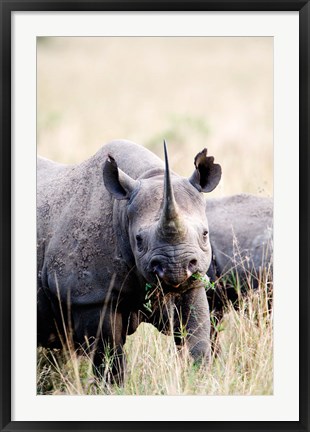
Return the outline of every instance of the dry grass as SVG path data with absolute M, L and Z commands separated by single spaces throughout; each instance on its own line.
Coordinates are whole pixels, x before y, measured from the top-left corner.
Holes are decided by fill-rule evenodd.
M 37 388 L 38 394 L 73 394 L 144 395 L 267 395 L 273 393 L 273 344 L 272 283 L 268 274 L 261 277 L 258 289 L 254 290 L 250 287 L 246 297 L 240 294 L 236 305 L 228 302 L 224 309 L 224 315 L 220 322 L 214 320 L 213 344 L 218 348 L 214 349 L 210 367 L 194 365 L 188 353 L 177 351 L 172 337 L 161 334 L 150 324 L 141 324 L 135 334 L 128 337 L 125 347 L 127 358 L 127 365 L 124 386 L 112 385 L 104 377 L 101 381 L 92 376 L 92 364 L 89 356 L 78 356 L 74 350 L 67 348 L 61 351 L 38 349 L 38 377 Z M 107 355 L 107 365 L 112 359 Z
M 189 38 L 123 38 L 110 38 L 45 38 L 38 43 L 37 70 L 38 154 L 63 163 L 81 162 L 92 155 L 105 143 L 116 138 L 125 138 L 146 146 L 162 157 L 162 142 L 165 137 L 168 142 L 172 168 L 181 175 L 189 176 L 193 169 L 193 157 L 206 146 L 223 168 L 223 176 L 220 186 L 214 191 L 214 195 L 224 195 L 243 192 L 272 195 L 273 187 L 273 38 L 246 37 L 224 38 L 201 37 Z

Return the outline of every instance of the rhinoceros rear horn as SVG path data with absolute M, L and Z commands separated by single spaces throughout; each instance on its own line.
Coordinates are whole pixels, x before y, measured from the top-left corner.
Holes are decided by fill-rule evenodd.
M 159 223 L 159 231 L 165 235 L 168 234 L 180 234 L 183 230 L 183 225 L 178 211 L 178 207 L 174 196 L 170 173 L 168 157 L 166 141 L 164 140 L 165 169 L 164 184 L 164 191 L 162 211 L 161 217 Z
M 207 156 L 207 150 L 205 147 L 201 152 L 197 154 L 194 160 L 195 170 L 191 177 L 189 179 L 190 183 L 200 192 L 211 192 L 218 184 L 221 178 L 222 169 L 220 165 L 214 163 L 214 156 Z
M 138 182 L 119 169 L 115 160 L 111 155 L 108 155 L 108 158 L 104 164 L 103 169 L 103 176 L 104 184 L 107 190 L 111 193 L 114 198 L 119 199 L 129 199 L 134 189 L 138 186 Z

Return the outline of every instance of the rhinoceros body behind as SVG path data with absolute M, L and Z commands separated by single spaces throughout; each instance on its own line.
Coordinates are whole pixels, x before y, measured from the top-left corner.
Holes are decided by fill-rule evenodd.
M 97 368 L 101 365 L 108 345 L 118 357 L 118 364 L 114 373 L 122 375 L 122 350 L 127 334 L 133 333 L 141 320 L 151 322 L 162 331 L 168 331 L 171 326 L 166 311 L 173 309 L 175 339 L 177 344 L 181 344 L 181 327 L 186 326 L 186 343 L 194 358 L 208 358 L 210 354 L 209 334 L 210 330 L 208 306 L 202 281 L 190 277 L 195 273 L 205 274 L 211 261 L 211 253 L 203 192 L 211 191 L 218 183 L 221 173 L 219 165 L 213 164 L 213 157 L 207 157 L 205 150 L 195 157 L 195 172 L 188 180 L 169 172 L 167 154 L 165 164 L 156 156 L 144 148 L 128 141 L 114 141 L 102 147 L 92 158 L 80 164 L 71 166 L 60 165 L 42 158 L 38 160 L 37 216 L 38 236 L 38 343 L 47 346 L 56 346 L 65 334 L 64 328 L 70 325 L 76 346 L 94 343 L 94 363 Z M 145 310 L 146 291 L 150 286 L 155 293 L 151 309 Z
M 233 268 L 239 271 L 242 269 L 253 269 L 257 270 L 265 264 L 268 264 L 271 258 L 272 244 L 273 212 L 273 202 L 271 198 L 244 194 L 240 194 L 222 198 L 213 198 L 208 200 L 207 205 L 208 220 L 211 228 L 211 240 L 212 248 L 219 274 L 224 274 Z
M 226 300 L 235 301 L 238 295 L 235 289 L 235 283 L 237 276 L 240 285 L 246 291 L 251 287 L 256 288 L 262 280 L 268 281 L 272 280 L 273 258 L 273 198 L 242 194 L 219 198 L 212 198 L 207 201 L 207 211 L 210 230 L 210 239 L 213 257 L 208 273 L 211 281 L 218 281 L 216 291 L 208 291 L 209 306 L 220 311 Z M 223 282 L 225 287 L 223 291 Z

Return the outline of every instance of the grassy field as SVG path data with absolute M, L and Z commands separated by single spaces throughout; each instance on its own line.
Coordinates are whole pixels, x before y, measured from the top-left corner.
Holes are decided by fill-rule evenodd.
M 272 196 L 273 190 L 273 38 L 40 38 L 37 47 L 37 146 L 38 154 L 63 163 L 79 163 L 92 155 L 105 143 L 116 138 L 125 138 L 146 146 L 162 158 L 163 154 L 162 144 L 163 138 L 167 139 L 172 170 L 187 177 L 192 173 L 194 155 L 206 146 L 223 169 L 222 181 L 211 195 L 220 196 L 243 192 Z M 172 338 L 159 333 L 151 325 L 141 324 L 134 335 L 129 336 L 125 347 L 128 360 L 124 386 L 111 385 L 104 380 L 98 381 L 91 375 L 91 361 L 85 356 L 79 358 L 73 350 L 53 351 L 38 349 L 37 394 L 86 394 L 177 395 L 192 394 L 225 395 L 264 395 L 273 393 L 272 274 L 262 277 L 257 291 L 250 290 L 247 297 L 239 297 L 237 305 L 227 304 L 220 322 L 213 316 L 213 343 L 216 347 L 209 367 L 196 367 L 185 352 L 181 355 L 176 351 Z
M 244 192 L 272 196 L 273 190 L 273 38 L 238 37 L 230 38 L 195 37 L 161 38 L 78 38 L 40 38 L 37 49 L 37 146 L 39 155 L 64 163 L 78 163 L 91 156 L 105 143 L 115 138 L 125 138 L 147 147 L 163 158 L 163 139 L 167 139 L 172 168 L 181 175 L 188 176 L 192 173 L 194 156 L 205 146 L 222 166 L 223 176 L 220 185 L 212 194 L 216 196 Z
M 111 384 L 107 378 L 110 372 L 108 365 L 102 379 L 95 378 L 92 373 L 92 363 L 89 355 L 81 356 L 66 343 L 63 350 L 38 349 L 37 382 L 37 393 L 53 395 L 67 394 L 72 395 L 182 395 L 269 395 L 273 393 L 273 337 L 272 276 L 270 272 L 261 276 L 258 290 L 252 290 L 249 286 L 247 296 L 240 295 L 234 305 L 229 301 L 225 304 L 223 317 L 219 319 L 211 310 L 211 321 L 213 326 L 212 339 L 213 353 L 210 365 L 195 365 L 186 351 L 181 352 L 177 351 L 172 336 L 166 336 L 160 333 L 150 324 L 142 323 L 134 334 L 128 337 L 125 346 L 127 361 L 124 385 Z M 107 366 L 112 358 L 107 357 Z M 237 284 L 236 288 L 240 293 L 240 288 Z

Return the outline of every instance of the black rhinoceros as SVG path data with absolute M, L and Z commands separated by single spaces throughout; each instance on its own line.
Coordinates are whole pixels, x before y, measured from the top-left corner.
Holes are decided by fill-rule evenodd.
M 272 279 L 273 261 L 273 198 L 244 194 L 240 194 L 218 198 L 211 198 L 207 200 L 206 208 L 210 230 L 210 241 L 212 249 L 212 260 L 208 273 L 211 281 L 220 281 L 216 285 L 216 290 L 208 290 L 208 297 L 211 307 L 217 310 L 221 309 L 226 300 L 235 301 L 239 294 L 235 291 L 236 284 L 245 292 L 252 288 L 257 288 L 260 281 L 267 281 Z
M 70 334 L 76 346 L 91 347 L 96 371 L 100 370 L 108 348 L 114 355 L 113 373 L 121 379 L 123 366 L 123 347 L 127 335 L 134 333 L 140 321 L 150 322 L 163 332 L 173 331 L 177 345 L 185 344 L 194 358 L 208 360 L 210 356 L 210 319 L 203 275 L 207 272 L 211 259 L 211 255 L 204 192 L 211 192 L 221 179 L 221 167 L 203 150 L 195 158 L 195 169 L 190 178 L 184 178 L 170 171 L 165 146 L 165 164 L 150 151 L 129 141 L 120 140 L 111 142 L 104 146 L 92 157 L 81 164 L 69 166 L 58 164 L 43 158 L 38 158 L 37 195 L 37 227 L 38 301 L 38 343 L 45 346 L 56 346 Z

